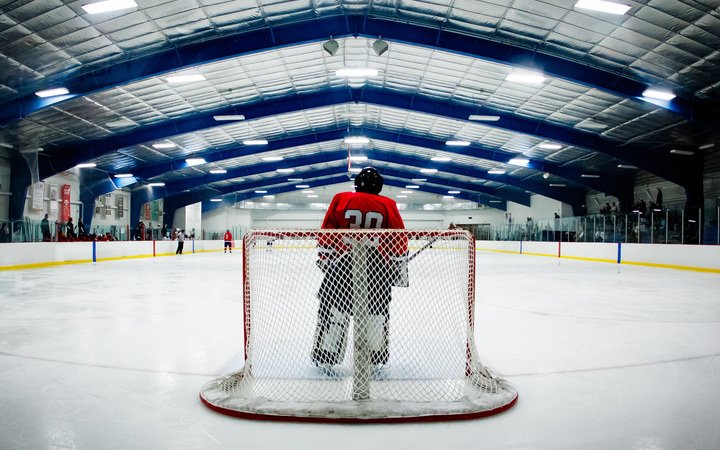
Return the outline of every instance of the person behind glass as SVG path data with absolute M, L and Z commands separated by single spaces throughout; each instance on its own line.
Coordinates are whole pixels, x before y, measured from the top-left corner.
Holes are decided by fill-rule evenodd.
M 79 237 L 84 237 L 87 235 L 81 216 L 78 220 L 77 229 L 77 233 Z
M 178 244 L 176 252 L 176 255 L 182 255 L 185 237 L 184 232 L 184 230 L 178 230 L 177 236 Z
M 353 311 L 353 264 L 351 250 L 352 245 L 342 233 L 336 234 L 321 234 L 318 240 L 318 257 L 317 264 L 325 274 L 318 293 L 319 303 L 314 347 L 310 358 L 316 366 L 341 365 L 345 352 L 347 332 Z M 407 236 L 387 233 L 376 237 L 367 249 L 367 284 L 369 317 L 367 325 L 371 364 L 386 364 L 389 356 L 389 308 L 391 300 L 391 287 L 404 285 L 398 282 L 407 261 Z M 336 194 L 332 200 L 322 224 L 322 229 L 405 229 L 404 224 L 396 204 L 392 199 L 379 195 L 383 187 L 383 178 L 374 167 L 366 167 L 355 177 L 356 192 L 344 192 Z
M 232 242 L 233 238 L 232 234 L 229 229 L 225 231 L 224 238 L 224 252 L 225 254 L 229 248 L 230 253 L 232 253 Z
M 49 242 L 51 241 L 51 237 L 50 226 L 48 218 L 48 214 L 46 214 L 41 222 L 41 230 L 43 238 L 43 242 Z
M 68 221 L 66 225 L 66 234 L 68 239 L 75 239 L 76 237 L 75 231 L 75 227 L 73 223 L 72 217 L 69 217 Z
M 7 223 L 2 223 L 2 225 L 0 225 L 0 243 L 3 243 L 10 242 L 10 232 Z

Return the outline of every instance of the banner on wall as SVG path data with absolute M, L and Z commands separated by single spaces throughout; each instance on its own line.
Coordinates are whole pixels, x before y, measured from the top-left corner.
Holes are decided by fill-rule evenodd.
M 57 213 L 58 209 L 58 186 L 54 184 L 49 184 L 49 211 L 52 213 Z
M 159 202 L 155 201 L 152 202 L 151 213 L 151 218 L 153 222 L 157 222 L 159 219 Z
M 62 185 L 61 198 L 62 202 L 61 221 L 67 222 L 71 215 L 70 208 L 70 202 L 71 186 L 67 184 Z
M 151 212 L 150 203 L 145 203 L 143 206 L 143 219 L 147 221 L 151 220 Z
M 44 210 L 44 204 L 45 182 L 38 182 L 33 185 L 32 205 L 32 209 L 39 210 Z

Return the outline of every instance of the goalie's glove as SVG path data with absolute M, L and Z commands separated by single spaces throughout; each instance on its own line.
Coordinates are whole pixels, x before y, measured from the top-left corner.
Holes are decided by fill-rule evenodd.
M 318 247 L 318 258 L 316 261 L 316 265 L 320 268 L 323 273 L 327 273 L 335 264 L 337 261 L 338 252 L 333 248 L 327 247 Z

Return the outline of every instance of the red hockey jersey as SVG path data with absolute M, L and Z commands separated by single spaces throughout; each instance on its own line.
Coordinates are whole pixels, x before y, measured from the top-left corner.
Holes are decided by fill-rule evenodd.
M 396 204 L 392 199 L 379 195 L 361 192 L 345 192 L 336 194 L 331 202 L 322 224 L 322 229 L 352 229 L 356 228 L 373 229 L 405 229 L 404 224 Z M 405 237 L 388 242 L 381 243 L 379 250 L 383 253 L 393 255 L 403 255 L 407 250 L 407 240 Z M 341 239 L 333 239 L 324 234 L 319 241 L 319 246 L 343 253 L 346 249 Z
M 232 241 L 233 239 L 232 233 L 228 231 L 224 235 L 224 241 Z

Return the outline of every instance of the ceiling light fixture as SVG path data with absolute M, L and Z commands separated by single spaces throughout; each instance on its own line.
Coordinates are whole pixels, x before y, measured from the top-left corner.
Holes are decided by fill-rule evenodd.
M 542 143 L 538 145 L 538 148 L 552 150 L 557 150 L 562 148 L 562 145 L 553 143 Z
M 594 174 L 581 174 L 581 178 L 600 178 L 600 175 Z
M 209 200 L 212 202 L 222 202 L 222 199 L 220 198 L 213 198 Z
M 529 160 L 524 158 L 513 158 L 508 161 L 509 164 L 521 166 L 525 167 L 529 164 Z
M 406 185 L 405 188 L 408 189 L 419 189 L 420 186 L 416 185 Z
M 715 144 L 713 143 L 707 143 L 709 144 L 705 144 L 698 147 L 699 150 L 704 150 L 715 147 Z
M 399 192 L 402 194 L 409 194 L 413 193 L 413 191 L 403 190 Z
M 203 158 L 197 157 L 193 158 L 188 158 L 185 160 L 189 168 L 190 167 L 196 166 L 199 165 L 207 163 L 205 162 L 207 161 Z
M 273 162 L 280 161 L 284 159 L 282 156 L 267 156 L 260 158 L 264 161 L 269 162 Z
M 129 178 L 134 176 L 130 173 L 122 173 L 120 174 L 116 174 L 115 173 L 114 178 Z
M 462 192 L 458 190 L 450 190 L 449 189 L 448 194 L 459 194 Z
M 212 118 L 216 121 L 238 121 L 245 120 L 245 116 L 243 115 L 216 115 Z
M 296 185 L 295 188 L 301 189 L 305 189 L 310 187 L 310 186 L 306 184 L 302 184 L 300 185 Z
M 154 183 L 149 183 L 148 186 L 153 187 L 164 187 L 165 185 L 165 183 L 163 182 L 152 182 Z
M 600 0 L 579 0 L 575 5 L 576 8 L 585 9 L 613 14 L 618 15 L 624 15 L 630 8 L 630 6 L 622 4 Z
M 369 158 L 366 156 L 350 156 L 350 160 L 354 162 L 362 162 L 367 160 Z
M 396 198 L 407 198 L 407 195 L 406 195 L 398 194 L 400 195 L 396 195 Z
M 550 176 L 551 175 L 547 172 L 545 172 L 544 174 L 543 172 L 543 177 L 544 179 L 548 179 Z
M 119 128 L 137 125 L 135 122 L 131 120 L 126 118 L 124 118 L 117 120 L 109 122 L 108 122 L 104 125 L 109 128 Z
M 134 0 L 105 0 L 107 1 L 96 2 L 81 6 L 89 14 L 97 14 L 138 7 Z
M 675 154 L 679 155 L 688 156 L 694 155 L 696 153 L 693 151 L 682 150 L 676 149 L 671 149 L 670 152 L 671 154 Z
M 340 77 L 355 78 L 360 78 L 373 77 L 378 76 L 378 70 L 370 68 L 344 68 L 336 70 L 335 75 Z
M 545 78 L 542 74 L 534 72 L 516 71 L 518 72 L 513 72 L 507 75 L 506 80 L 507 81 L 526 84 L 540 84 L 544 82 Z
M 335 40 L 331 36 L 329 40 L 323 43 L 322 47 L 324 51 L 328 53 L 331 56 L 335 56 L 337 52 L 339 49 L 339 43 Z
M 373 50 L 377 56 L 381 56 L 389 49 L 389 45 L 384 41 L 382 39 L 380 35 L 379 39 L 375 40 L 372 45 Z
M 296 170 L 292 168 L 280 168 L 275 170 L 279 173 L 292 173 Z
M 304 194 L 312 194 L 315 192 L 312 190 L 302 190 L 304 191 L 300 191 Z
M 428 180 L 425 178 L 412 178 L 411 181 L 416 182 L 425 182 Z
M 673 92 L 660 90 L 658 89 L 648 88 L 642 93 L 642 97 L 669 101 L 676 97 L 676 96 Z
M 227 170 L 223 169 L 213 169 L 209 171 L 209 173 L 214 174 L 223 174 L 227 173 Z
M 454 199 L 454 196 L 450 195 L 444 195 L 443 198 L 446 199 Z
M 98 165 L 95 163 L 81 163 L 76 165 L 76 168 L 94 168 Z
M 242 140 L 243 144 L 248 146 L 267 145 L 268 141 L 264 139 L 252 139 L 248 140 Z
M 160 143 L 152 144 L 152 147 L 155 149 L 168 149 L 177 147 L 177 145 L 171 142 L 167 142 L 165 143 Z
M 565 184 L 558 184 L 550 183 L 549 186 L 552 187 L 564 187 L 567 185 Z
M 303 178 L 288 178 L 287 181 L 292 182 L 298 182 L 303 181 Z
M 500 203 L 503 201 L 499 200 L 489 200 L 489 203 Z
M 500 116 L 492 115 L 470 115 L 467 120 L 476 121 L 498 121 L 500 118 Z
M 448 162 L 452 160 L 452 158 L 448 157 L 436 156 L 431 158 L 431 161 L 440 162 Z
M 267 192 L 267 190 L 255 190 L 254 192 L 257 194 L 266 194 Z
M 501 169 L 492 169 L 487 172 L 488 174 L 497 175 L 501 175 L 506 173 L 506 171 Z
M 362 136 L 350 136 L 352 137 L 347 137 L 344 139 L 344 143 L 347 144 L 369 144 L 370 141 L 369 138 Z
M 633 165 L 619 164 L 618 163 L 617 167 L 623 169 L 637 169 L 637 167 Z
M 444 143 L 448 146 L 469 146 L 471 143 L 469 141 L 461 140 L 449 140 Z
M 166 81 L 171 84 L 180 84 L 194 82 L 205 81 L 206 79 L 204 75 L 200 74 L 188 74 L 186 75 L 174 75 L 166 77 Z
M 360 168 L 351 168 L 348 170 L 352 173 L 360 173 L 362 169 Z
M 62 87 L 60 88 L 53 88 L 45 90 L 38 91 L 34 94 L 39 97 L 44 98 L 56 96 L 69 94 L 69 90 L 66 88 Z
M 434 174 L 438 172 L 438 169 L 430 168 L 424 168 L 419 170 L 421 171 L 419 172 L 426 174 Z

